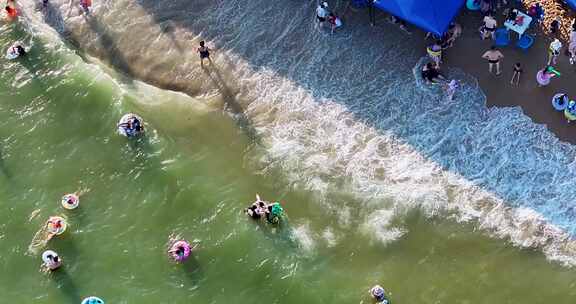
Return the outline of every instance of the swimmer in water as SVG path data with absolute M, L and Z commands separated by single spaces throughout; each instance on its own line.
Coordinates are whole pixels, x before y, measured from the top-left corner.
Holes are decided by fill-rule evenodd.
M 8 0 L 5 9 L 9 20 L 11 20 L 17 17 L 18 13 L 16 8 L 16 4 L 14 0 Z
M 56 235 L 56 233 L 55 232 L 61 230 L 63 226 L 63 221 L 59 218 L 55 219 L 49 219 L 46 224 L 46 226 L 50 234 Z M 54 232 L 50 232 L 50 231 L 54 231 Z
M 62 260 L 61 260 L 56 252 L 49 250 L 47 250 L 42 254 L 43 266 L 46 271 L 52 271 L 56 270 L 61 267 L 62 263 Z
M 91 4 L 92 6 L 92 1 L 90 0 L 80 0 L 80 5 L 86 14 L 89 14 L 90 12 Z
M 389 303 L 385 295 L 385 290 L 379 285 L 375 285 L 375 286 L 371 288 L 369 292 L 370 294 L 377 302 L 378 303 L 388 304 Z
M 18 45 L 15 47 L 19 56 L 23 56 L 27 55 L 27 53 L 25 49 L 20 45 Z
M 245 213 L 249 215 L 252 219 L 257 220 L 261 219 L 262 217 L 263 216 L 267 214 L 268 210 L 268 206 L 265 201 L 261 200 L 258 194 L 256 196 L 256 201 L 249 207 L 245 209 Z
M 199 45 L 201 46 L 197 49 L 197 53 L 199 54 L 201 62 L 201 65 L 203 68 L 204 64 L 203 66 L 204 59 L 208 59 L 209 62 L 212 63 L 210 56 L 210 53 L 211 49 L 206 46 L 205 45 L 205 41 L 200 41 Z
M 66 228 L 64 220 L 62 217 L 50 217 L 46 222 L 35 234 L 29 246 L 28 251 L 33 254 L 37 254 L 39 249 L 47 245 L 48 242 L 55 236 L 64 232 L 65 227 Z

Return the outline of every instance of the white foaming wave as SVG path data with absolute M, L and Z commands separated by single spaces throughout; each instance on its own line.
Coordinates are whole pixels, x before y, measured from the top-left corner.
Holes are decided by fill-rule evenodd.
M 361 227 L 362 232 L 369 234 L 374 237 L 379 241 L 384 244 L 392 242 L 398 239 L 404 235 L 407 231 L 403 228 L 395 227 L 392 222 L 396 216 L 393 210 L 382 209 L 371 213 L 366 220 L 366 221 Z
M 330 227 L 327 227 L 322 233 L 322 238 L 326 241 L 327 247 L 333 247 L 337 245 L 338 241 L 337 237 L 334 232 Z
M 498 195 L 483 189 L 460 175 L 443 169 L 436 163 L 390 132 L 376 130 L 358 119 L 341 104 L 325 100 L 317 101 L 310 93 L 286 79 L 266 70 L 250 74 L 258 84 L 258 89 L 246 111 L 264 140 L 269 156 L 266 160 L 270 167 L 281 168 L 292 183 L 314 191 L 324 197 L 331 191 L 349 191 L 361 199 L 378 199 L 391 203 L 380 206 L 364 219 L 360 229 L 382 243 L 388 243 L 402 237 L 407 232 L 405 228 L 389 224 L 395 217 L 405 215 L 407 211 L 418 207 L 430 216 L 446 213 L 451 214 L 459 221 L 476 221 L 481 229 L 496 237 L 508 239 L 514 244 L 523 247 L 538 247 L 551 259 L 567 265 L 576 265 L 576 245 L 566 232 L 546 221 L 544 216 L 532 209 L 509 207 Z
M 292 229 L 291 234 L 296 240 L 302 249 L 307 253 L 312 253 L 316 246 L 316 242 L 314 240 L 313 234 L 308 224 L 304 224 L 296 226 Z

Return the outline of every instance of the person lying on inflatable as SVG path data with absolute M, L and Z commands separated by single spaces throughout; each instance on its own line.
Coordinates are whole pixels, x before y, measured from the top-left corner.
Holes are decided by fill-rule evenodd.
M 12 46 L 7 50 L 6 57 L 7 59 L 11 60 L 27 55 L 27 53 L 24 47 L 19 44 L 16 44 Z

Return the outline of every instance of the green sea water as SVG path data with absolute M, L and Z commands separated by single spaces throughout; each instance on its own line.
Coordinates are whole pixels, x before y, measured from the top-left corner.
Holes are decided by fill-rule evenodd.
M 100 67 L 85 63 L 71 51 L 46 46 L 44 41 L 31 37 L 15 25 L 3 25 L 0 44 L 3 51 L 16 39 L 33 45 L 28 57 L 18 61 L 1 60 L 0 85 L 0 287 L 1 303 L 79 303 L 84 296 L 96 295 L 112 303 L 370 303 L 367 291 L 375 283 L 384 285 L 393 303 L 571 303 L 576 299 L 576 272 L 547 261 L 539 250 L 513 248 L 505 241 L 474 231 L 474 225 L 454 222 L 442 216 L 429 218 L 414 210 L 400 220 L 405 234 L 397 240 L 386 243 L 376 240 L 363 230 L 364 225 L 338 225 L 342 218 L 339 209 L 350 210 L 349 223 L 371 211 L 368 202 L 356 200 L 344 191 L 321 198 L 285 181 L 282 171 L 262 167 L 260 162 L 267 150 L 259 144 L 258 136 L 244 130 L 228 114 L 180 94 L 160 90 L 123 77 L 111 76 Z M 40 255 L 28 252 L 31 239 L 50 215 L 65 215 L 71 225 L 65 234 L 50 241 L 46 248 L 56 250 L 64 260 L 63 268 L 51 274 L 40 273 Z M 242 214 L 242 209 L 252 202 L 257 192 L 265 199 L 282 201 L 289 218 L 286 225 L 280 229 L 253 222 Z M 132 142 L 115 134 L 115 123 L 126 112 L 139 113 L 147 123 L 148 135 Z M 195 256 L 182 265 L 171 262 L 166 253 L 169 235 L 175 235 L 200 244 Z M 88 187 L 78 210 L 66 211 L 60 205 L 61 195 Z

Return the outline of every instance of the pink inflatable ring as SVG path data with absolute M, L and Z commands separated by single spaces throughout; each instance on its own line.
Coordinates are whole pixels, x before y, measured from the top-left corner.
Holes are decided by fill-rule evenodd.
M 177 262 L 183 262 L 190 256 L 192 249 L 189 243 L 185 241 L 181 240 L 174 243 L 171 247 L 169 251 L 170 254 L 173 259 Z

